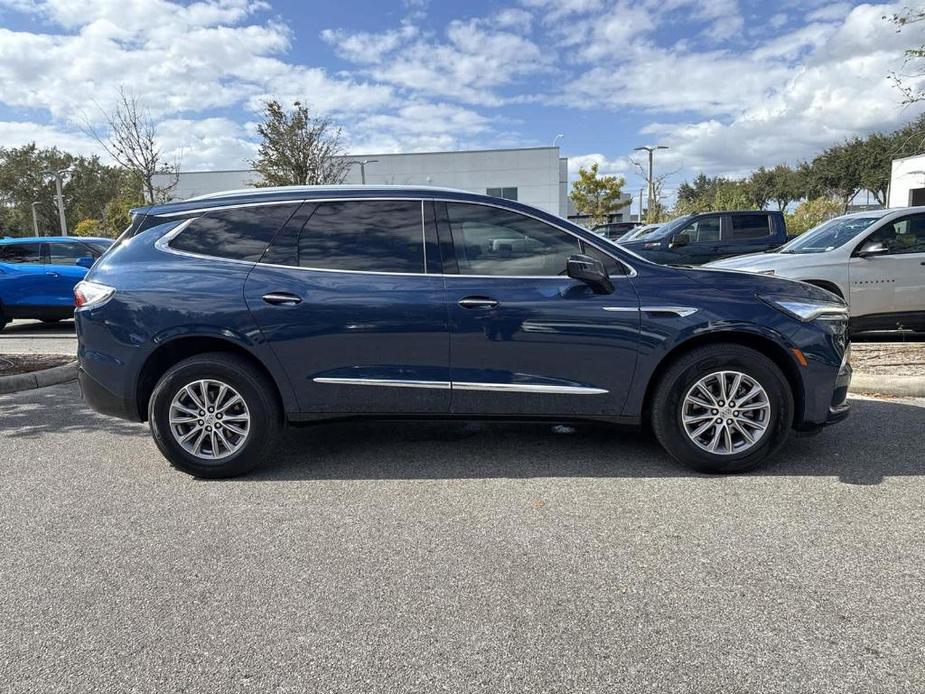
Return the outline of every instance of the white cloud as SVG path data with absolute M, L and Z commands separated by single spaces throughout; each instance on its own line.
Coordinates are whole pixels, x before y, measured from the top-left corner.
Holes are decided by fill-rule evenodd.
M 49 125 L 25 121 L 0 121 L 0 147 L 8 148 L 17 147 L 33 142 L 40 148 L 57 147 L 62 150 L 75 154 L 88 156 L 95 155 L 103 155 L 101 147 L 92 139 L 80 133 L 68 132 Z
M 394 50 L 418 34 L 417 27 L 406 23 L 400 28 L 379 33 L 362 32 L 350 33 L 342 29 L 326 29 L 321 32 L 321 38 L 327 43 L 332 46 L 337 54 L 346 59 L 359 64 L 380 63 L 384 55 Z
M 602 175 L 614 175 L 626 177 L 632 169 L 632 162 L 627 158 L 619 158 L 611 160 L 601 153 L 592 153 L 581 155 L 573 155 L 568 157 L 568 171 L 570 178 L 574 178 L 577 174 L 579 169 L 588 169 L 591 165 L 596 163 L 598 166 L 598 173 Z

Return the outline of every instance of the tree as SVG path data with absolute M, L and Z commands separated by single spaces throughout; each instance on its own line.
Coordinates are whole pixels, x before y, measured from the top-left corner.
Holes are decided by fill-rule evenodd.
M 141 185 L 143 201 L 150 203 L 167 200 L 178 179 L 179 162 L 166 163 L 158 142 L 158 129 L 149 112 L 132 93 L 120 88 L 118 101 L 112 111 L 103 114 L 106 125 L 106 133 L 101 133 L 88 121 L 85 126 L 85 131 L 98 142 L 118 165 L 137 178 Z M 168 174 L 172 176 L 170 185 L 165 186 L 155 186 L 154 179 L 156 174 Z
M 925 100 L 925 90 L 923 90 L 921 78 L 925 75 L 925 44 L 917 48 L 907 49 L 905 53 L 904 72 L 891 72 L 890 77 L 903 96 L 903 104 L 909 104 Z M 901 32 L 905 27 L 925 21 L 925 10 L 906 8 L 902 12 L 882 17 L 894 23 L 897 27 L 897 33 Z
M 788 212 L 785 216 L 788 235 L 798 235 L 803 233 L 827 220 L 839 215 L 842 211 L 842 203 L 836 199 L 824 197 L 820 197 L 807 200 L 798 205 L 792 214 Z
M 343 157 L 340 139 L 342 131 L 326 118 L 311 116 L 307 107 L 296 101 L 292 112 L 286 112 L 276 100 L 270 100 L 265 103 L 264 121 L 256 127 L 261 138 L 256 159 L 248 163 L 262 176 L 258 186 L 339 184 L 344 181 L 350 165 Z
M 845 213 L 849 205 L 862 187 L 862 157 L 864 146 L 860 138 L 855 137 L 837 145 L 832 146 L 816 157 L 809 166 L 807 170 L 810 181 L 810 189 L 814 197 L 819 197 L 819 193 L 841 199 Z
M 773 197 L 775 190 L 776 175 L 774 170 L 769 170 L 762 166 L 753 172 L 748 181 L 748 194 L 754 207 L 758 209 L 764 209 Z
M 611 216 L 631 204 L 631 200 L 623 199 L 623 192 L 624 178 L 617 176 L 598 176 L 599 163 L 591 163 L 590 169 L 579 168 L 578 179 L 573 182 L 570 198 L 574 204 L 579 215 L 588 215 L 592 225 L 607 223 Z
M 896 152 L 898 144 L 895 137 L 888 136 L 881 133 L 874 133 L 863 140 L 859 149 L 860 159 L 860 184 L 862 188 L 870 191 L 881 206 L 887 206 L 887 192 L 890 182 L 892 166 L 892 160 L 898 156 Z
M 711 209 L 717 211 L 725 211 L 749 209 L 755 206 L 754 200 L 752 192 L 752 188 L 748 181 L 734 181 L 728 180 L 722 182 L 716 189 Z
M 678 215 L 710 211 L 715 203 L 718 189 L 729 180 L 722 177 L 709 177 L 701 172 L 695 177 L 691 183 L 683 182 L 678 189 L 675 211 Z
M 771 175 L 770 198 L 777 204 L 778 210 L 784 211 L 790 203 L 803 197 L 802 182 L 802 177 L 800 173 L 785 164 L 779 164 L 769 171 Z

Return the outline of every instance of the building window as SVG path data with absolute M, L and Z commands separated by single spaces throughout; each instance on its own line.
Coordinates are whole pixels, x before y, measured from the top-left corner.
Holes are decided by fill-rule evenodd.
M 517 187 L 495 187 L 493 188 L 487 188 L 486 192 L 488 196 L 517 201 L 518 199 L 518 191 Z

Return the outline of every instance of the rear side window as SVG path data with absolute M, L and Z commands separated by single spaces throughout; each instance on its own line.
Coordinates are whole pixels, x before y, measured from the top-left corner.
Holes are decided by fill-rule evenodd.
M 49 243 L 49 264 L 64 265 L 74 265 L 79 258 L 88 257 L 92 256 L 91 251 L 81 244 L 73 243 Z
M 320 203 L 303 227 L 299 238 L 298 253 L 300 266 L 320 269 L 383 272 L 424 273 L 424 258 L 422 204 L 421 200 L 395 200 L 391 201 L 345 201 Z
M 29 243 L 27 244 L 12 244 L 0 246 L 0 262 L 12 264 L 42 264 L 41 251 L 41 244 L 37 243 Z
M 687 225 L 675 235 L 676 240 L 682 237 L 689 243 L 699 243 L 716 242 L 720 240 L 720 216 L 712 216 L 695 220 Z
M 731 217 L 731 238 L 733 241 L 764 238 L 770 235 L 769 217 L 766 215 L 749 215 L 733 214 Z
M 213 211 L 193 220 L 177 237 L 170 241 L 170 247 L 175 250 L 209 256 L 256 262 L 264 252 L 275 234 L 298 207 L 298 203 L 278 205 L 268 205 Z

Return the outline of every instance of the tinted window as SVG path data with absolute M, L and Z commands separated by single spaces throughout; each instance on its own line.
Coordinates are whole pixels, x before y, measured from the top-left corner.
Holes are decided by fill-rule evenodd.
M 738 240 L 757 239 L 766 237 L 770 235 L 769 218 L 767 215 L 749 215 L 733 214 L 731 217 L 732 228 L 731 235 L 732 240 Z
M 397 200 L 393 201 L 349 201 L 320 203 L 302 229 L 298 247 L 300 266 L 324 269 L 387 272 L 422 273 L 424 269 L 422 203 L 418 200 Z
M 720 238 L 720 217 L 716 216 L 699 219 L 685 226 L 676 234 L 675 238 L 684 237 L 688 243 L 717 242 Z
M 602 262 L 607 270 L 609 275 L 613 276 L 625 274 L 626 270 L 624 265 L 611 256 L 586 243 L 582 243 L 582 252 Z
M 88 241 L 87 244 L 100 255 L 103 253 L 112 245 L 113 241 Z
M 290 204 L 239 208 L 210 212 L 193 220 L 170 244 L 172 249 L 204 255 L 257 262 L 278 229 L 286 222 L 298 205 Z
M 75 243 L 49 243 L 49 264 L 64 265 L 74 265 L 79 258 L 92 256 L 91 251 L 81 244 Z
M 889 224 L 870 235 L 864 242 L 880 241 L 885 243 L 891 255 L 915 253 L 925 253 L 925 215 L 918 215 L 899 219 Z
M 579 252 L 578 240 L 571 235 L 538 220 L 508 211 L 488 206 L 448 203 L 447 208 L 459 273 L 467 275 L 535 276 L 552 276 L 565 274 L 567 257 Z
M 42 264 L 40 243 L 31 243 L 29 244 L 13 244 L 0 246 L 0 262 L 14 264 Z

